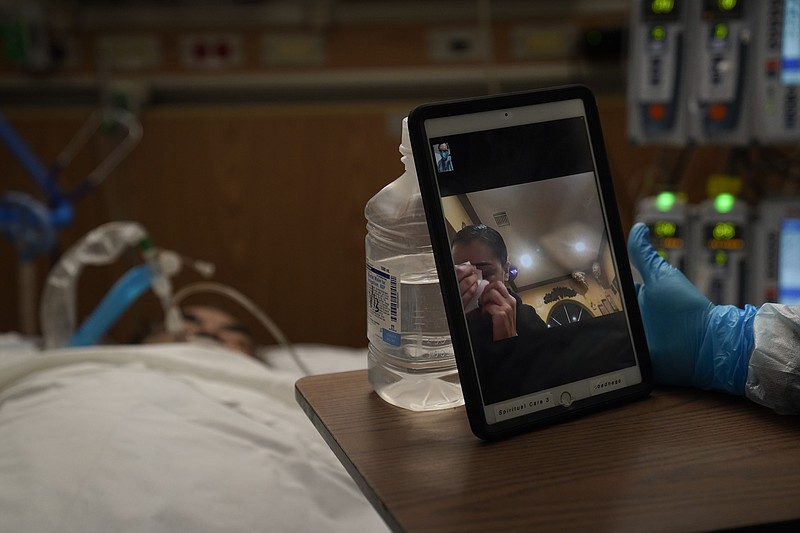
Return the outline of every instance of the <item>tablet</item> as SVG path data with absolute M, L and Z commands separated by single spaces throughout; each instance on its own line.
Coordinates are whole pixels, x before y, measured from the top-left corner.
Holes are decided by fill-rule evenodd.
M 470 425 L 474 434 L 483 439 L 497 438 L 649 394 L 652 384 L 648 352 L 614 194 L 595 100 L 589 89 L 580 85 L 422 105 L 409 113 L 408 124 L 413 154 Z

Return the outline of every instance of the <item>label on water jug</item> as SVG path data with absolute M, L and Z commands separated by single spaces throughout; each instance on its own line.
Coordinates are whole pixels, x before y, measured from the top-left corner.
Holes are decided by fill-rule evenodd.
M 369 325 L 380 330 L 383 341 L 390 345 L 401 346 L 400 322 L 399 318 L 400 302 L 399 279 L 385 266 L 378 268 L 368 262 L 366 266 L 367 280 L 367 312 Z

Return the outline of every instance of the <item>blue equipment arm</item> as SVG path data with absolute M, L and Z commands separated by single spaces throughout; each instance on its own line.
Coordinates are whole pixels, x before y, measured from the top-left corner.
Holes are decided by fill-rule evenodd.
M 0 113 L 0 139 L 2 139 L 27 172 L 45 194 L 49 202 L 56 202 L 61 196 L 60 192 L 46 167 L 41 162 L 4 116 Z

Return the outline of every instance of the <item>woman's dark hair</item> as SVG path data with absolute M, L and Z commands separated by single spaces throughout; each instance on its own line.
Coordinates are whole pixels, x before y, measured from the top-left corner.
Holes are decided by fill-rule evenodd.
M 456 235 L 451 242 L 451 247 L 458 243 L 467 244 L 476 241 L 486 244 L 489 248 L 500 261 L 500 265 L 505 265 L 508 259 L 508 252 L 504 241 L 499 232 L 492 228 L 483 224 L 464 226 Z

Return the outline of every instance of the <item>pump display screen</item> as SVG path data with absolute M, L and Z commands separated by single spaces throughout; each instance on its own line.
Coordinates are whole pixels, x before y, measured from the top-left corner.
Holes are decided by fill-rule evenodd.
M 800 0 L 784 0 L 783 28 L 781 46 L 782 65 L 781 74 L 781 82 L 786 85 L 800 85 Z
M 704 12 L 706 18 L 721 19 L 741 18 L 743 14 L 743 6 L 744 2 L 735 0 L 704 0 Z
M 800 304 L 800 219 L 792 218 L 782 221 L 779 244 L 779 302 L 785 304 L 796 305 Z
M 684 245 L 684 240 L 681 225 L 671 221 L 658 221 L 649 225 L 650 229 L 651 242 L 655 248 L 678 249 L 682 249 Z
M 744 241 L 741 236 L 742 232 L 738 225 L 730 222 L 722 221 L 707 225 L 705 233 L 707 248 L 714 250 L 742 250 L 744 247 Z

